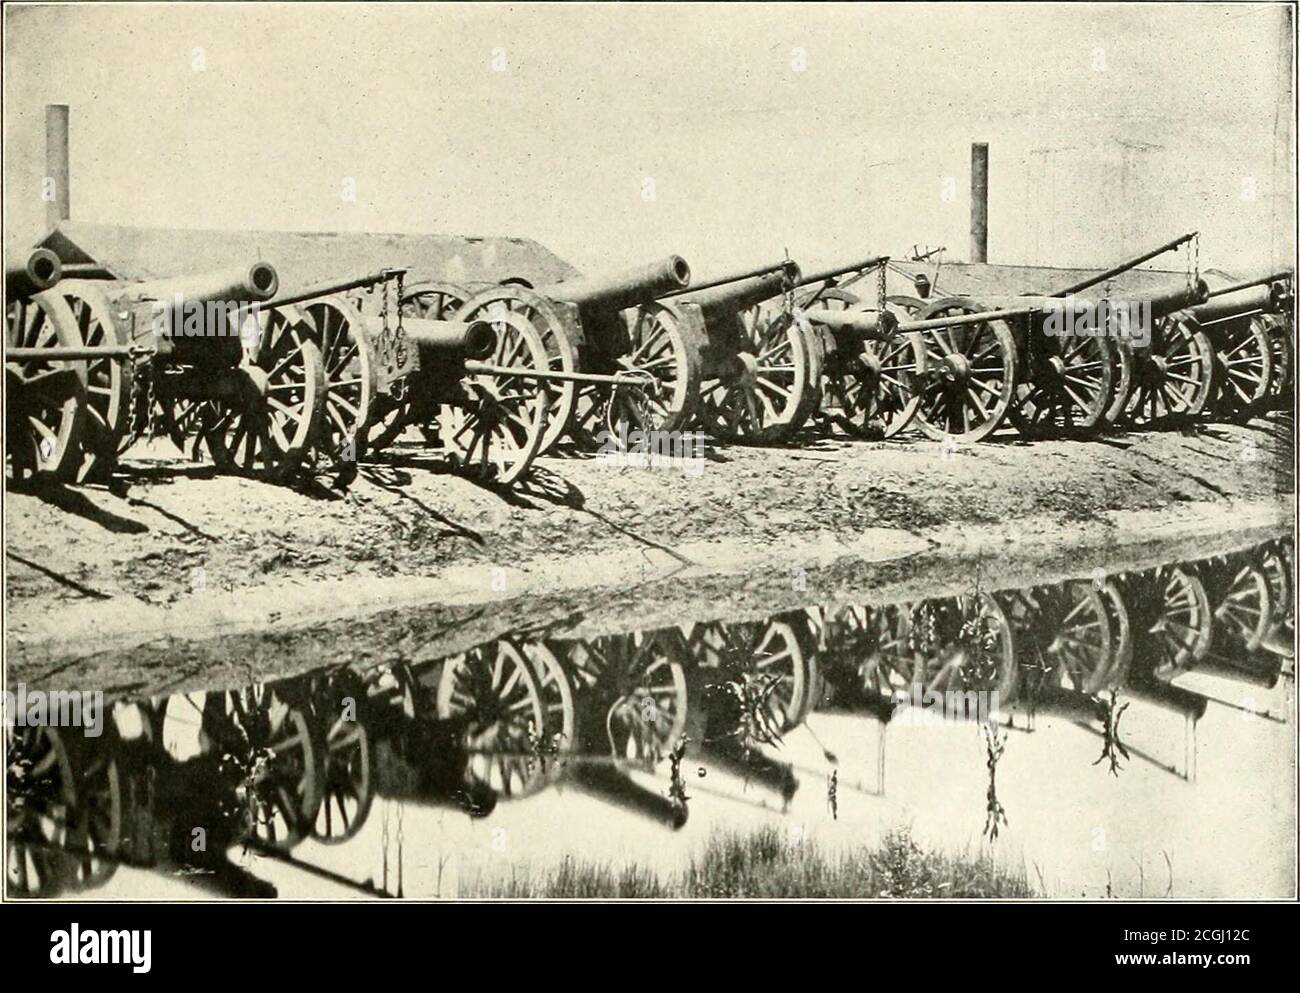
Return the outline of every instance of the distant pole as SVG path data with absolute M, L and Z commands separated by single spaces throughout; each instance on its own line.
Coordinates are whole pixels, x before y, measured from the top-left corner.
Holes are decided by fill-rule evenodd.
M 988 144 L 976 142 L 971 145 L 971 212 L 970 229 L 971 241 L 970 262 L 987 263 L 988 208 Z
M 48 227 L 52 229 L 70 218 L 69 159 L 69 106 L 52 104 L 46 106 L 46 180 L 53 184 L 52 197 L 46 204 Z

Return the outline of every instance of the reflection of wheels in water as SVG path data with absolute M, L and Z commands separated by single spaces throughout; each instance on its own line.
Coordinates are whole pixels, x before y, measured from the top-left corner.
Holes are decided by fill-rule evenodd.
M 679 641 L 671 631 L 606 636 L 565 645 L 580 704 L 579 734 L 583 752 L 609 755 L 634 764 L 652 766 L 670 754 L 685 732 L 687 713 L 687 680 Z
M 12 727 L 6 722 L 6 893 L 21 897 L 47 897 L 57 894 L 67 883 L 67 861 L 59 850 L 67 846 L 71 820 L 75 817 L 76 796 L 71 765 L 62 738 L 54 728 Z
M 1157 675 L 1166 676 L 1191 667 L 1202 658 L 1209 649 L 1212 631 L 1212 620 L 1209 602 L 1202 582 L 1190 571 L 1176 565 L 1159 569 L 1154 579 L 1157 615 L 1146 633 L 1155 639 L 1151 648 Z
M 913 697 L 928 692 L 998 692 L 1000 699 L 1008 699 L 1016 688 L 1015 637 L 1011 624 L 998 601 L 988 593 L 843 611 L 838 622 L 862 648 L 858 677 L 863 690 L 882 697 Z
M 1244 647 L 1249 652 L 1258 648 L 1271 627 L 1274 611 L 1269 581 L 1264 571 L 1248 562 L 1236 571 L 1213 612 L 1215 630 L 1232 646 Z
M 534 791 L 545 783 L 539 747 L 546 725 L 546 713 L 541 690 L 532 664 L 511 642 L 503 641 L 484 645 L 444 661 L 437 692 L 437 713 L 440 719 L 461 721 L 464 725 L 462 742 L 467 752 L 467 780 L 484 784 L 501 797 L 517 797 Z
M 245 836 L 269 847 L 286 850 L 297 844 L 311 829 L 322 801 L 323 755 L 303 707 L 290 703 L 276 687 L 259 685 L 232 692 L 207 694 L 202 708 L 204 733 L 219 752 L 220 772 L 235 779 L 235 797 Z
M 1080 580 L 1064 584 L 1020 590 L 1002 595 L 1011 624 L 1023 637 L 1025 652 L 1021 664 L 1038 673 L 1036 687 L 1047 685 L 1086 695 L 1096 694 L 1106 687 L 1119 649 L 1113 624 L 1118 613 L 1109 598 L 1087 581 Z
M 805 719 L 814 702 L 814 688 L 818 678 L 814 638 L 806 614 L 795 613 L 760 622 L 723 623 L 713 622 L 694 626 L 687 637 L 688 648 L 703 668 L 717 670 L 715 683 L 730 684 L 739 697 L 764 710 L 766 715 L 742 714 L 742 719 L 759 721 L 781 735 Z
M 116 854 L 121 839 L 122 801 L 117 765 L 99 742 L 65 740 L 55 728 L 6 727 L 7 805 L 6 874 L 8 892 L 17 896 L 48 897 L 67 889 L 88 889 L 104 884 L 116 871 Z
M 312 837 L 326 844 L 339 844 L 355 836 L 367 819 L 374 797 L 370 738 L 362 717 L 355 709 L 367 698 L 364 685 L 349 673 L 340 680 L 330 679 L 312 695 L 318 726 L 323 727 L 324 761 L 322 796 L 311 831 Z

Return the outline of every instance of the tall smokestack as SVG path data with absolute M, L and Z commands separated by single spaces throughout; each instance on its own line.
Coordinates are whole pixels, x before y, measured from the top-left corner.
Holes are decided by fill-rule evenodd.
M 977 143 L 971 145 L 971 209 L 970 232 L 971 240 L 970 261 L 982 263 L 987 262 L 988 207 L 988 143 Z
M 59 223 L 70 219 L 69 156 L 69 107 L 65 105 L 46 105 L 46 180 L 53 183 L 53 197 L 47 201 L 47 223 L 50 228 L 56 227 Z

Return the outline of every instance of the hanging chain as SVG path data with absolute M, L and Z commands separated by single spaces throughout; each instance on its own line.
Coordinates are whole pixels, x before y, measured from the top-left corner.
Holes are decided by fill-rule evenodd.
M 887 263 L 882 262 L 877 269 L 877 313 L 884 313 L 886 302 L 886 283 Z
M 1199 260 L 1199 231 L 1195 233 L 1193 240 L 1194 254 L 1194 278 L 1198 284 L 1200 279 Z

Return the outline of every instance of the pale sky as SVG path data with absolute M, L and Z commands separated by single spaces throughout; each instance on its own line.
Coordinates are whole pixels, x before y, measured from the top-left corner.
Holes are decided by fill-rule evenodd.
M 1265 4 L 1061 5 L 294 5 L 5 7 L 5 238 L 35 239 L 43 225 L 43 107 L 52 101 L 71 105 L 72 215 L 76 220 L 188 227 L 401 231 L 534 237 L 585 271 L 612 269 L 679 252 L 700 277 L 712 269 L 791 254 L 806 265 L 930 244 L 965 259 L 969 245 L 969 145 L 990 143 L 990 262 L 1102 265 L 1199 227 L 1203 264 L 1244 271 L 1291 261 L 1293 234 L 1292 27 L 1286 7 Z M 356 200 L 343 199 L 346 180 L 355 182 Z

